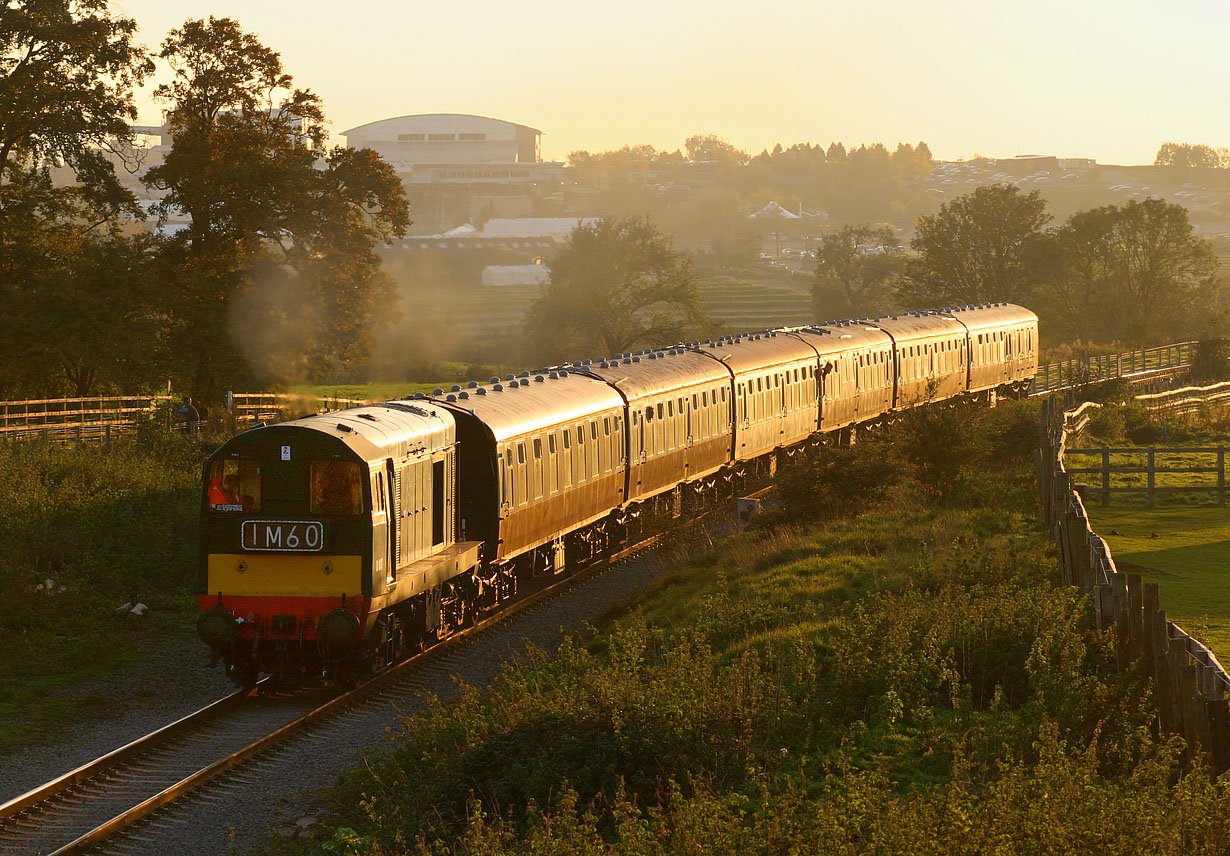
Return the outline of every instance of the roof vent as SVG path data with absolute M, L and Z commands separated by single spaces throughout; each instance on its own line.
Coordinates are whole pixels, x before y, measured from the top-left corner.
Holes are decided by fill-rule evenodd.
M 604 361 L 599 364 L 599 368 L 605 369 L 609 367 L 607 363 Z
M 630 364 L 634 361 L 633 360 L 632 358 L 624 358 L 622 361 L 623 364 Z M 637 358 L 637 361 L 639 361 L 639 358 Z
M 475 395 L 483 395 L 483 396 L 487 395 L 487 389 L 480 387 L 475 390 Z
M 446 397 L 446 401 L 450 402 L 454 402 L 458 399 L 456 395 L 451 393 Z
M 426 397 L 424 393 L 420 392 L 416 392 L 413 397 L 416 400 L 421 400 Z
M 347 425 L 343 423 L 338 423 L 336 426 L 337 430 L 346 433 L 352 433 L 354 429 Z
M 451 385 L 450 391 L 456 393 L 454 392 L 459 392 L 461 389 L 460 385 Z
M 631 360 L 631 362 L 636 363 L 642 362 L 640 356 L 634 356 Z
M 588 358 L 583 361 L 583 365 L 587 366 L 591 365 L 592 361 Z
M 444 394 L 444 390 L 438 387 L 432 390 L 432 396 L 439 396 Z
M 515 374 L 511 373 L 510 373 L 505 376 L 504 380 L 510 381 L 515 379 Z
M 500 378 L 497 376 L 494 376 L 490 377 L 489 382 L 490 383 L 494 384 L 499 382 Z
M 540 374 L 534 377 L 534 381 L 540 383 L 544 382 L 545 380 L 544 376 Z
M 504 388 L 502 384 L 496 382 L 492 388 L 493 391 L 503 391 Z
M 464 400 L 469 398 L 469 393 L 465 391 L 458 392 L 458 398 Z
M 467 384 L 467 388 L 472 389 L 477 388 L 478 384 L 476 381 L 471 381 Z
M 568 376 L 569 372 L 566 370 L 560 370 L 557 375 L 561 378 L 565 378 Z
M 518 375 L 522 378 L 526 378 L 530 376 L 530 372 L 528 370 L 524 370 Z
M 547 376 L 551 379 L 559 379 L 560 375 L 558 371 L 553 371 Z

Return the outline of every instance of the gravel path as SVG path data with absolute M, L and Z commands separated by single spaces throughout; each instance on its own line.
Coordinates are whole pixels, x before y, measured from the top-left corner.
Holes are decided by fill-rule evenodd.
M 307 738 L 293 740 L 246 766 L 241 775 L 222 784 L 209 784 L 175 808 L 98 847 L 94 853 L 155 854 L 222 854 L 244 852 L 267 842 L 271 830 L 291 836 L 311 820 L 317 803 L 339 774 L 360 762 L 366 750 L 382 748 L 403 717 L 421 707 L 417 696 L 401 697 L 366 712 L 338 716 Z M 4 759 L 0 768 L 0 802 L 23 792 L 226 694 L 230 687 L 220 668 L 210 671 L 197 641 L 193 639 L 164 649 L 159 655 L 120 671 L 89 691 L 125 699 L 115 717 L 68 728 L 63 744 L 54 748 L 24 751 Z M 531 644 L 552 651 L 565 634 L 580 631 L 662 576 L 662 560 L 653 553 L 618 564 L 460 644 L 437 665 L 424 668 L 414 687 L 448 700 L 456 695 L 457 678 L 471 685 L 486 685 L 499 674 L 502 663 Z M 150 696 L 132 688 L 167 685 Z

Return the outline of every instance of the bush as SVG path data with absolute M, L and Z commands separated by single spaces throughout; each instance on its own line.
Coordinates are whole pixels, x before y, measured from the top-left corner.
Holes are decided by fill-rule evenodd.
M 1199 341 L 1191 369 L 1192 381 L 1203 384 L 1209 384 L 1230 378 L 1230 338 L 1224 337 L 1203 338 Z

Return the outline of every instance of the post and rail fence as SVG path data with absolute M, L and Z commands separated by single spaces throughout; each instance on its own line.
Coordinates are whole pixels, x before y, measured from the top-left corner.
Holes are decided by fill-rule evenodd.
M 1116 567 L 1109 545 L 1092 530 L 1084 502 L 1074 487 L 1066 461 L 1069 443 L 1078 442 L 1089 422 L 1089 412 L 1098 405 L 1087 402 L 1064 411 L 1053 405 L 1047 408 L 1043 442 L 1036 459 L 1040 498 L 1045 519 L 1057 546 L 1064 582 L 1092 595 L 1094 619 L 1098 629 L 1114 628 L 1117 663 L 1123 669 L 1138 661 L 1153 680 L 1158 702 L 1160 727 L 1185 738 L 1191 754 L 1198 750 L 1206 753 L 1218 774 L 1230 768 L 1230 676 L 1207 647 L 1169 619 L 1161 608 L 1158 583 L 1143 583 L 1139 574 L 1122 574 Z
M 146 395 L 142 396 L 110 396 L 12 401 L 0 401 L 0 439 L 24 439 L 40 437 L 56 440 L 107 440 L 116 435 L 134 430 L 141 421 L 154 418 L 159 410 L 171 402 L 171 395 Z
M 1030 395 L 1038 395 L 1087 383 L 1116 378 L 1144 378 L 1172 373 L 1190 367 L 1197 348 L 1197 342 L 1190 341 L 1108 355 L 1098 355 L 1076 358 L 1039 365 L 1031 387 Z
M 1097 466 L 1068 466 L 1066 471 L 1073 475 L 1099 475 L 1099 483 L 1084 485 L 1084 494 L 1099 493 L 1102 507 L 1109 507 L 1112 493 L 1144 493 L 1149 507 L 1155 506 L 1157 494 L 1202 492 L 1215 493 L 1218 506 L 1225 506 L 1226 490 L 1225 470 L 1226 446 L 1207 447 L 1073 448 L 1067 450 L 1067 455 L 1100 459 Z M 1157 475 L 1180 477 L 1163 484 L 1158 483 Z M 1204 475 L 1216 476 L 1209 483 L 1199 478 Z M 1213 464 L 1201 466 L 1200 462 L 1215 460 Z M 1129 477 L 1116 480 L 1115 476 Z M 1142 475 L 1144 483 L 1139 483 Z

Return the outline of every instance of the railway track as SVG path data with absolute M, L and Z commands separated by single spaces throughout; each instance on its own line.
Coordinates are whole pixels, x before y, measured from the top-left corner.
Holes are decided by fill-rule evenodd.
M 156 822 L 155 814 L 209 783 L 224 783 L 228 777 L 241 777 L 248 764 L 294 737 L 309 737 L 313 726 L 369 708 L 405 708 L 421 693 L 427 680 L 451 673 L 454 659 L 464 656 L 461 647 L 492 627 L 566 593 L 575 584 L 609 570 L 621 562 L 653 550 L 663 536 L 657 534 L 562 579 L 533 590 L 490 617 L 450 637 L 346 693 L 320 686 L 287 693 L 269 692 L 267 683 L 254 691 L 240 690 L 1 805 L 0 810 L 0 855 L 38 853 L 61 856 L 89 851 L 134 826 Z

